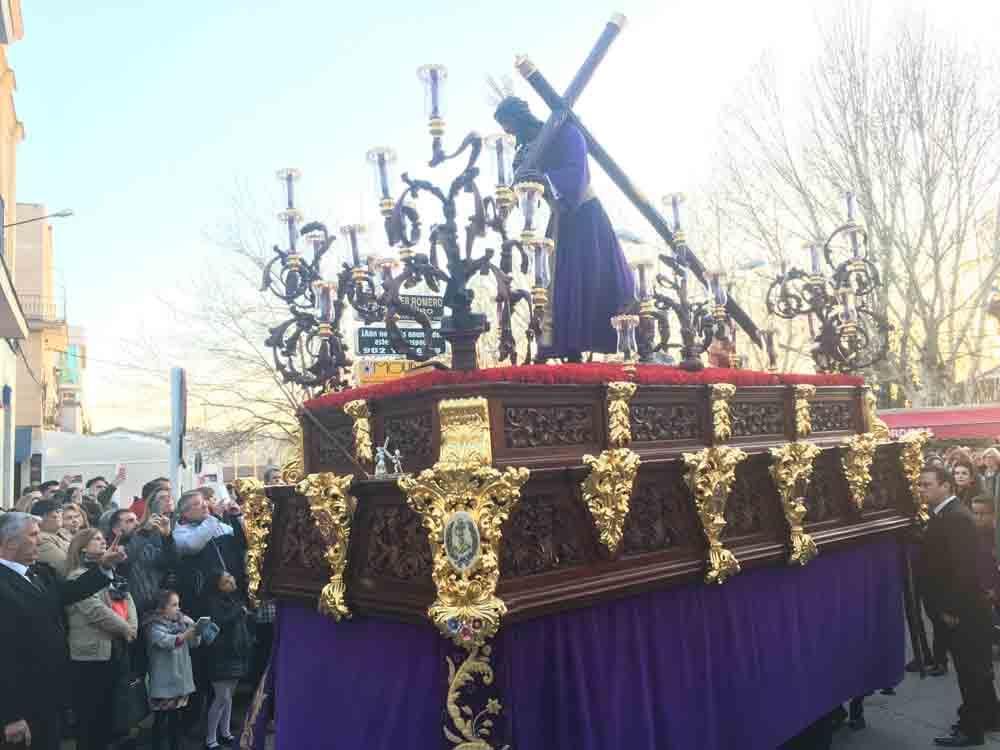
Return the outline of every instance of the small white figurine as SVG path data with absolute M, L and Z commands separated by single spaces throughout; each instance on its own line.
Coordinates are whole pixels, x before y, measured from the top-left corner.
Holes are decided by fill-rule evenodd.
M 402 456 L 400 450 L 397 448 L 391 458 L 393 465 L 393 474 L 403 474 L 402 463 Z
M 384 446 L 380 447 L 376 447 L 376 455 L 375 476 L 383 476 L 387 475 L 386 459 L 391 457 L 388 451 L 388 446 L 389 440 L 387 437 Z

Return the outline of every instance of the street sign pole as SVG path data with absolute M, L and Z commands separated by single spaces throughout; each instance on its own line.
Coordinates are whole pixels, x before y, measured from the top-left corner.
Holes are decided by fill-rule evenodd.
M 180 468 L 184 465 L 183 452 L 186 429 L 187 393 L 185 372 L 183 368 L 176 367 L 171 370 L 171 414 L 170 459 L 169 466 L 171 487 L 176 498 L 182 493 Z

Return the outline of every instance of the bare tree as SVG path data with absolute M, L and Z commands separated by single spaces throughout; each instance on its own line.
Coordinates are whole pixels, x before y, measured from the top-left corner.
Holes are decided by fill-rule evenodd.
M 774 66 L 764 60 L 754 72 L 739 102 L 731 109 L 724 128 L 723 188 L 719 199 L 743 242 L 776 261 L 788 258 L 787 246 L 824 240 L 844 219 L 842 194 L 853 190 L 870 237 L 872 257 L 886 285 L 877 305 L 896 327 L 890 356 L 874 373 L 882 382 L 897 384 L 912 404 L 944 404 L 967 397 L 961 382 L 973 380 L 982 367 L 985 307 L 1000 266 L 1000 248 L 995 231 L 986 243 L 976 227 L 1000 208 L 1000 103 L 992 70 L 974 52 L 935 34 L 921 17 L 903 16 L 879 44 L 872 41 L 867 4 L 848 2 L 821 31 L 822 45 L 804 81 L 805 92 L 792 109 L 785 108 Z

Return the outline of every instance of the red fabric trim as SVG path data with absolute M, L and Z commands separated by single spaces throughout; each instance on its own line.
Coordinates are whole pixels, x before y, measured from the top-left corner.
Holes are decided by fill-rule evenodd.
M 845 386 L 859 386 L 864 382 L 861 377 L 841 375 L 775 374 L 746 370 L 708 368 L 694 373 L 674 367 L 655 365 L 639 365 L 633 377 L 625 373 L 621 365 L 594 363 L 590 364 L 533 365 L 494 368 L 468 371 L 431 371 L 380 384 L 356 388 L 325 395 L 307 402 L 304 406 L 314 410 L 341 406 L 350 401 L 359 399 L 374 400 L 421 391 L 434 386 L 449 386 L 482 383 L 510 383 L 599 385 L 614 381 L 631 380 L 642 385 L 699 385 L 719 383 L 728 383 L 740 386 L 772 386 L 808 383 L 818 385 Z
M 1000 407 L 974 407 L 953 409 L 911 409 L 903 411 L 880 412 L 880 416 L 892 430 L 904 431 L 910 429 L 928 428 L 936 438 L 979 438 L 996 439 L 1000 434 Z

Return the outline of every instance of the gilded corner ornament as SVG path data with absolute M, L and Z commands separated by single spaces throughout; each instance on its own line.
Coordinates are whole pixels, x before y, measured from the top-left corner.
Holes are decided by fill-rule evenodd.
M 521 489 L 529 477 L 528 469 L 509 467 L 502 472 L 492 467 L 490 428 L 487 401 L 481 398 L 447 400 L 440 402 L 441 452 L 439 462 L 415 476 L 408 475 L 398 479 L 398 485 L 407 497 L 408 504 L 420 515 L 427 530 L 433 558 L 432 578 L 438 595 L 427 613 L 439 631 L 458 645 L 470 650 L 481 646 L 497 632 L 506 606 L 495 594 L 499 578 L 499 555 L 503 524 L 520 498 Z
M 327 546 L 325 557 L 331 572 L 329 581 L 321 591 L 318 608 L 320 612 L 331 616 L 337 621 L 350 617 L 351 613 L 346 603 L 346 583 L 344 576 L 347 564 L 352 522 L 358 501 L 348 493 L 354 478 L 350 475 L 340 476 L 330 472 L 307 475 L 297 486 L 297 492 L 308 499 L 312 517 Z
M 810 401 L 813 399 L 816 393 L 816 386 L 809 384 L 799 384 L 794 386 L 795 404 L 794 403 L 795 430 L 796 438 L 801 439 L 809 436 L 812 432 L 811 421 Z
M 607 383 L 606 401 L 607 407 L 609 442 L 612 447 L 618 448 L 626 446 L 631 442 L 631 427 L 629 403 L 637 389 L 637 384 L 626 381 Z
M 903 444 L 900 455 L 901 468 L 908 482 L 914 503 L 915 511 L 915 516 L 921 524 L 926 524 L 930 518 L 927 504 L 923 501 L 919 486 L 920 477 L 924 464 L 923 450 L 931 435 L 927 430 L 913 430 L 905 434 L 901 440 Z
M 685 475 L 685 480 L 693 495 L 697 511 L 709 548 L 705 583 L 723 583 L 727 578 L 740 572 L 740 565 L 734 554 L 722 545 L 722 535 L 726 525 L 725 514 L 727 500 L 733 484 L 737 465 L 748 456 L 740 449 L 727 446 L 714 446 L 697 452 L 682 454 L 688 470 Z
M 844 443 L 844 452 L 841 460 L 846 479 L 849 485 L 851 498 L 858 510 L 862 510 L 871 480 L 870 469 L 878 442 L 877 438 L 873 433 L 869 432 L 852 436 Z
M 807 442 L 794 442 L 770 450 L 773 462 L 769 470 L 775 482 L 790 532 L 790 545 L 789 564 L 805 565 L 819 553 L 813 538 L 803 530 L 803 522 L 807 513 L 807 508 L 803 501 L 805 492 L 812 474 L 814 461 L 821 451 L 817 446 Z
M 640 463 L 640 457 L 628 447 L 608 449 L 598 456 L 584 455 L 582 461 L 592 469 L 581 487 L 582 495 L 594 520 L 602 544 L 613 554 L 617 549 L 622 539 L 625 519 L 629 510 L 630 500 Z
M 729 384 L 717 383 L 710 386 L 710 394 L 713 430 L 713 435 L 715 443 L 722 443 L 728 441 L 732 434 L 732 429 L 729 403 L 736 391 L 736 386 Z
M 354 451 L 356 460 L 365 466 L 372 466 L 374 460 L 373 456 L 371 422 L 371 413 L 367 401 L 361 399 L 348 402 L 344 405 L 344 412 L 353 418 Z
M 446 698 L 446 706 L 448 721 L 443 727 L 444 736 L 452 744 L 453 750 L 494 750 L 492 736 L 496 723 L 495 718 L 501 714 L 503 707 L 499 699 L 495 697 L 488 698 L 483 706 L 477 708 L 469 705 L 465 699 L 468 694 L 476 695 L 476 682 L 488 687 L 494 684 L 494 672 L 490 659 L 492 649 L 488 644 L 470 648 L 465 658 L 458 667 L 450 657 L 446 657 L 448 668 L 448 690 Z M 505 744 L 495 750 L 509 750 L 510 746 Z
M 266 494 L 263 483 L 256 479 L 240 479 L 235 482 L 235 489 L 243 510 L 245 533 L 247 544 L 247 562 L 248 596 L 251 603 L 255 606 L 259 603 L 264 564 L 268 548 L 273 506 Z
M 878 441 L 882 442 L 891 440 L 890 432 L 887 425 L 877 414 L 877 398 L 871 386 L 864 386 L 863 391 L 863 397 L 866 421 L 868 431 L 873 434 Z

